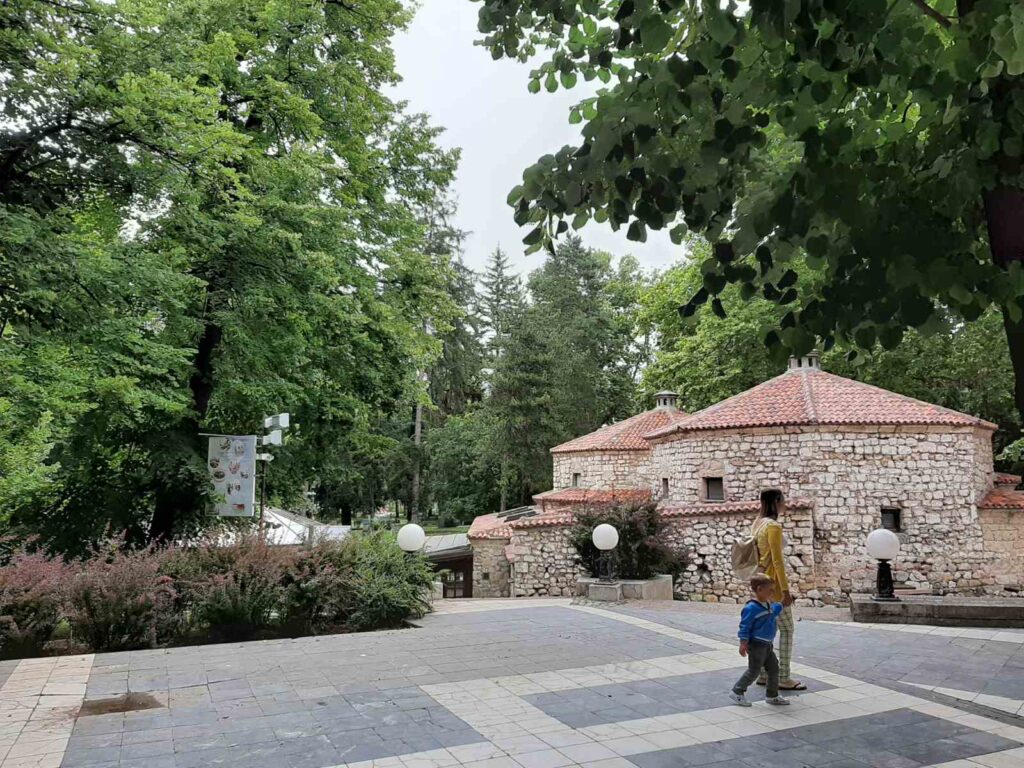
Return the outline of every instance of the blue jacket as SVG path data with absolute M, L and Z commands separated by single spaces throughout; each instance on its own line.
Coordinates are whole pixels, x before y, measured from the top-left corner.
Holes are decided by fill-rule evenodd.
M 777 630 L 776 621 L 783 608 L 782 603 L 762 603 L 752 599 L 745 604 L 741 614 L 738 636 L 740 640 L 753 641 L 759 641 L 773 644 Z

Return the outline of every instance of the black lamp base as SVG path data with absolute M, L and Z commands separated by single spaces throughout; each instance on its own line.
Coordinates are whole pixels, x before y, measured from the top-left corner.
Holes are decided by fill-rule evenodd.
M 876 594 L 872 596 L 872 600 L 876 602 L 897 602 L 901 599 L 894 594 L 894 583 L 890 564 L 888 560 L 879 560 L 876 581 Z
M 598 582 L 605 584 L 610 584 L 615 582 L 613 561 L 611 551 L 601 551 L 598 563 Z

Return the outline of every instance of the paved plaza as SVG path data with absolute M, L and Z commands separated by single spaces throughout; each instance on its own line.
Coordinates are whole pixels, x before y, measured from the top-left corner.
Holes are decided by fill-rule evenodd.
M 768 707 L 752 690 L 753 708 L 731 707 L 725 695 L 745 663 L 735 649 L 736 616 L 696 611 L 685 604 L 594 606 L 559 600 L 448 601 L 414 628 L 397 631 L 0 663 L 0 768 L 117 767 L 180 768 L 263 766 L 270 768 L 564 768 L 674 768 L 678 767 L 807 768 L 1024 768 L 1024 632 L 903 627 L 874 628 L 835 622 L 802 621 L 798 625 L 795 671 L 810 690 L 790 695 L 790 708 Z

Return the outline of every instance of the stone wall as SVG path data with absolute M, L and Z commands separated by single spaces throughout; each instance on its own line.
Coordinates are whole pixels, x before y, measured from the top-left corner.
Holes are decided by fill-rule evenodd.
M 676 591 L 688 599 L 710 602 L 743 603 L 749 598 L 749 585 L 736 579 L 732 573 L 731 552 L 734 543 L 748 538 L 756 513 L 730 514 L 703 514 L 669 519 L 664 543 L 686 554 L 688 563 L 685 573 L 676 583 Z M 793 593 L 799 596 L 797 604 L 818 604 L 822 597 L 816 586 L 812 510 L 790 510 L 784 522 L 784 552 L 788 566 L 787 573 Z
M 928 587 L 938 592 L 979 592 L 994 586 L 991 554 L 986 553 L 975 503 L 984 475 L 980 468 L 991 455 L 991 448 L 983 457 L 985 439 L 972 428 L 824 427 L 742 430 L 684 434 L 655 445 L 652 461 L 655 475 L 670 476 L 669 502 L 686 505 L 701 500 L 704 472 L 723 477 L 727 501 L 754 500 L 764 488 L 777 487 L 792 498 L 813 499 L 812 537 L 815 553 L 812 581 L 805 585 L 832 601 L 852 590 L 871 589 L 871 571 L 863 546 L 867 533 L 881 525 L 881 507 L 893 506 L 902 510 L 901 553 L 895 572 L 896 580 L 914 587 Z
M 578 488 L 616 488 L 647 487 L 652 481 L 650 477 L 650 451 L 595 451 L 560 453 L 553 454 L 553 489 L 573 488 L 573 473 L 579 473 Z
M 510 566 L 504 550 L 509 541 L 502 539 L 475 539 L 471 541 L 473 554 L 473 598 L 509 597 L 509 587 Z
M 974 479 L 975 501 L 980 502 L 993 487 L 995 477 L 992 438 L 992 434 L 989 430 L 975 429 L 973 436 L 974 460 Z
M 979 514 L 986 550 L 994 555 L 995 562 L 992 568 L 996 583 L 1001 589 L 1000 594 L 1020 594 L 1024 588 L 1024 510 L 981 510 Z
M 569 597 L 574 595 L 576 580 L 585 574 L 578 561 L 575 549 L 570 542 L 570 528 L 562 526 L 519 529 L 513 532 L 512 546 L 515 553 L 512 575 L 512 597 L 561 596 Z

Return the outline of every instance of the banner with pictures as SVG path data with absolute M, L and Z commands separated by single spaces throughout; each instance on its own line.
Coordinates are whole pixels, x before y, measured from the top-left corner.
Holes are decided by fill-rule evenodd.
M 208 467 L 216 494 L 215 515 L 228 517 L 251 517 L 255 515 L 255 496 L 256 436 L 223 436 L 210 436 L 208 446 Z

